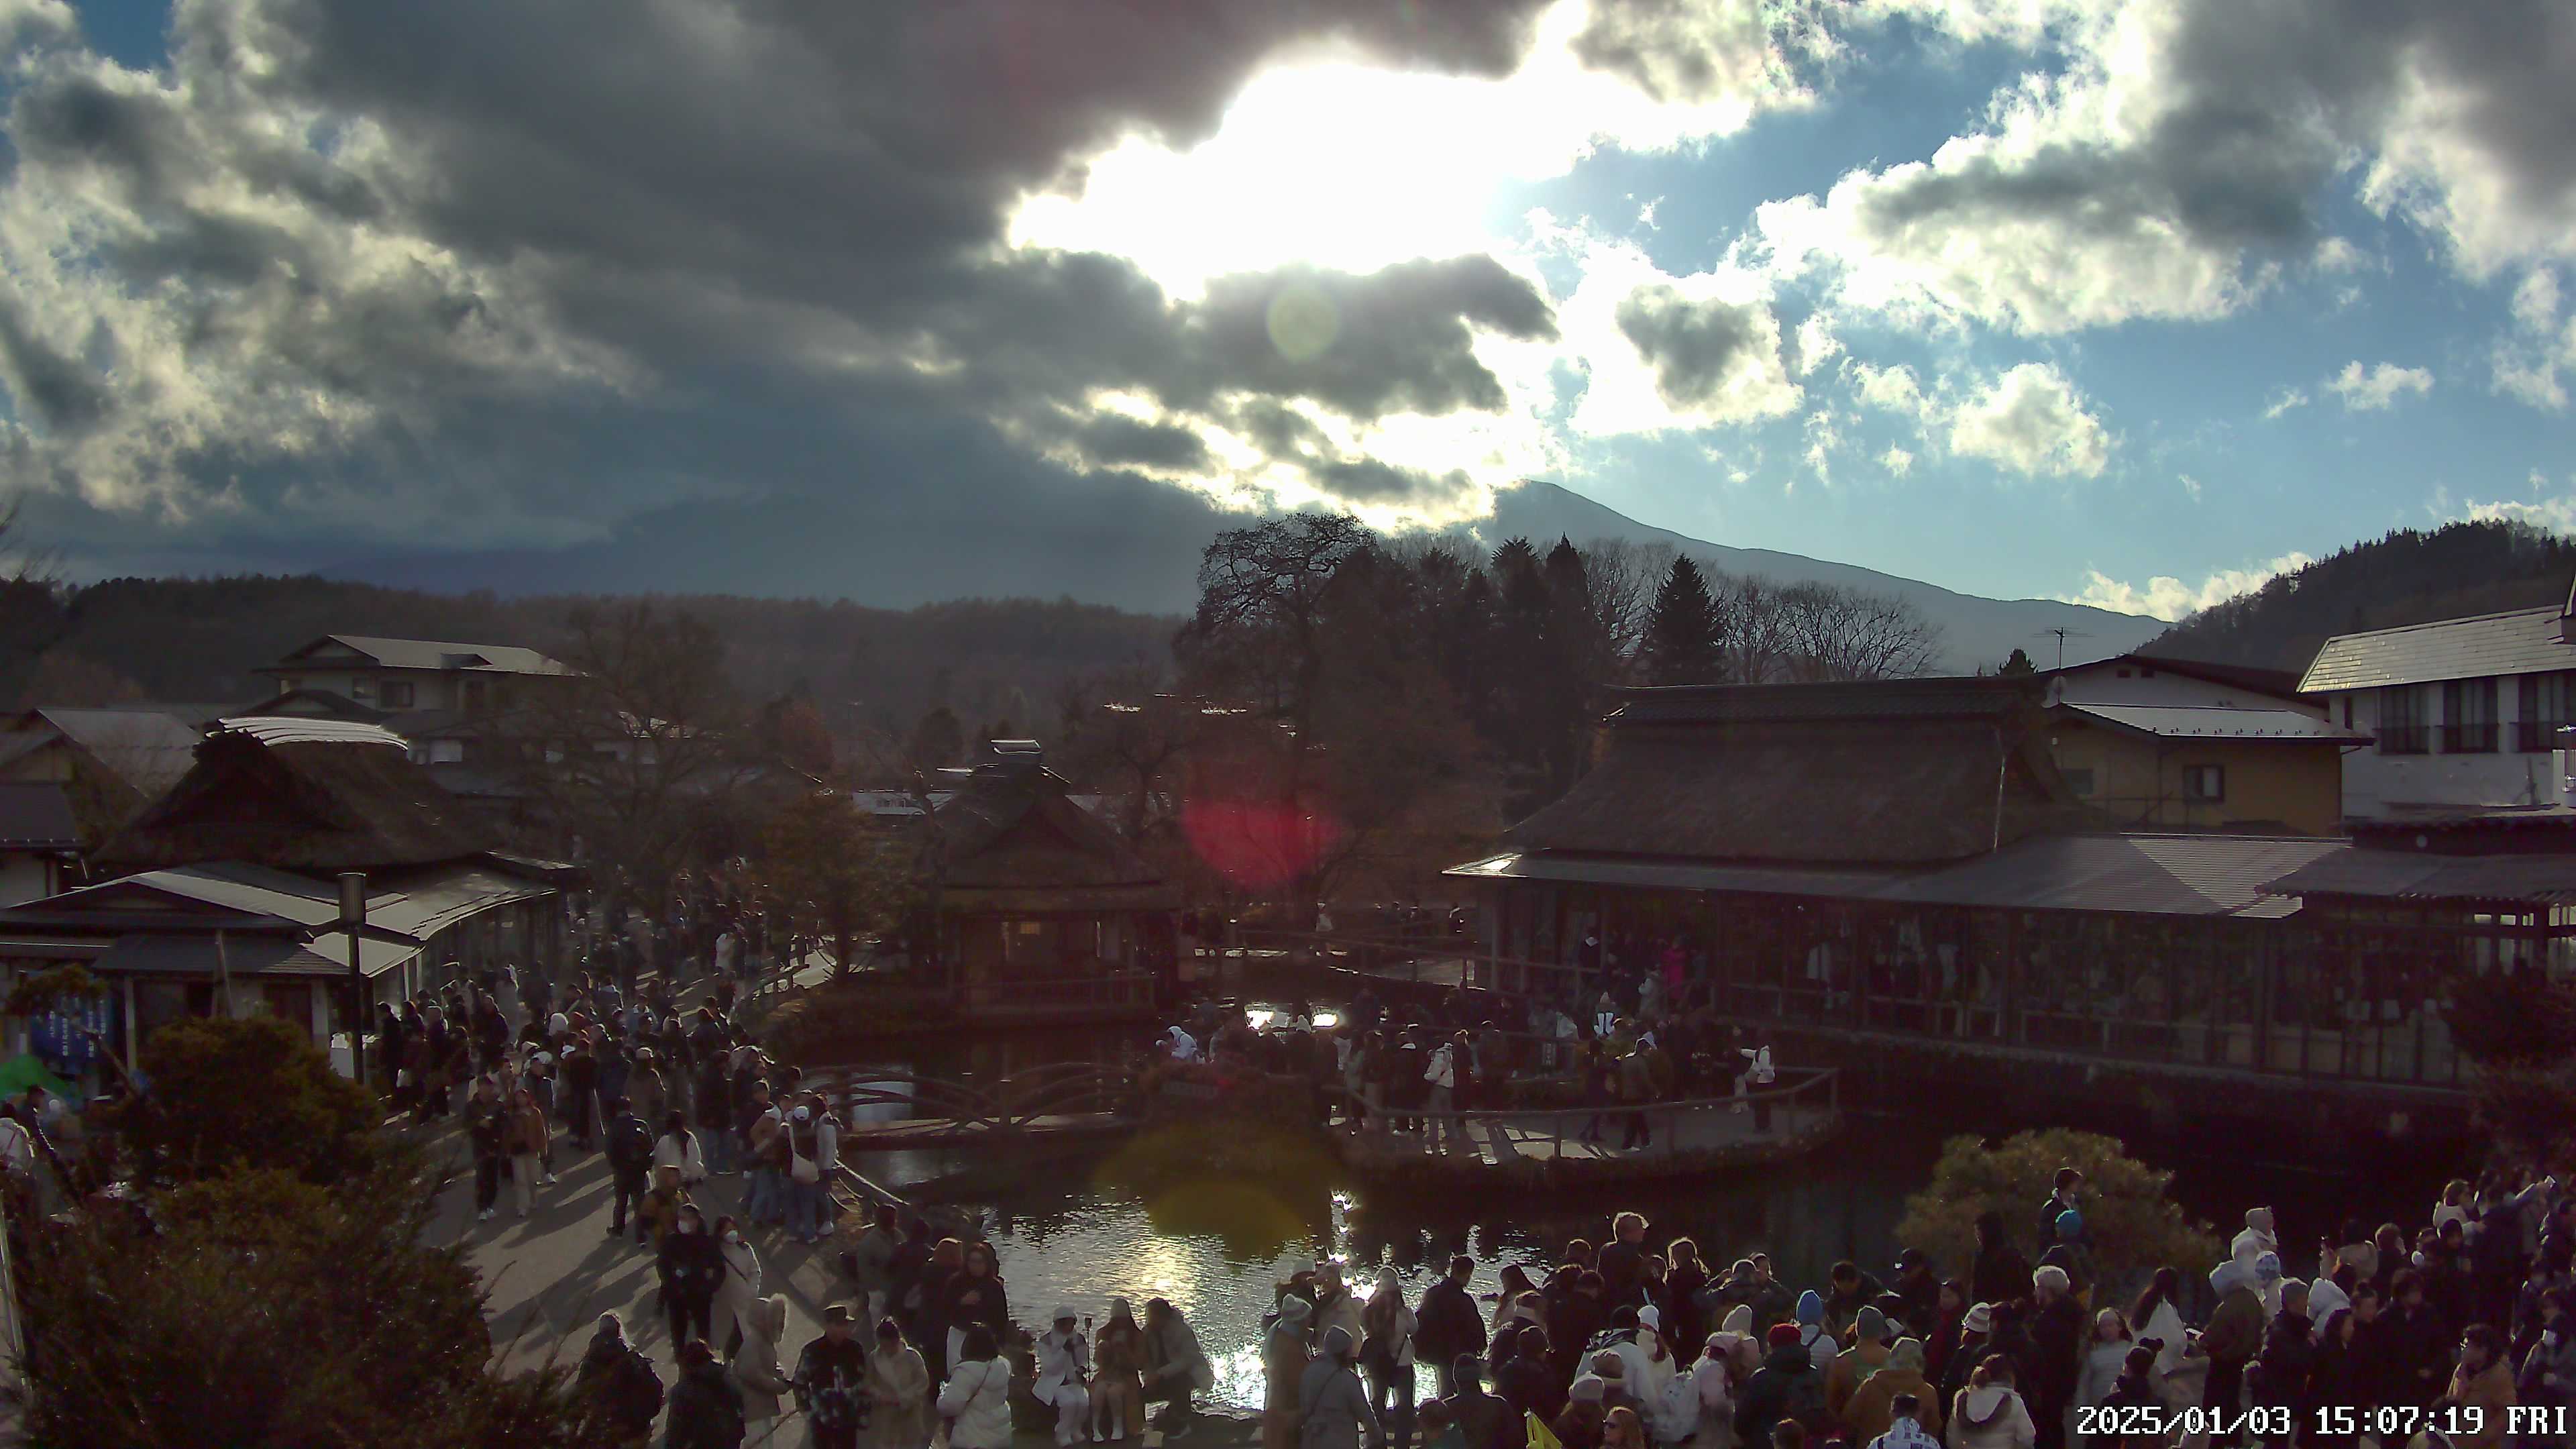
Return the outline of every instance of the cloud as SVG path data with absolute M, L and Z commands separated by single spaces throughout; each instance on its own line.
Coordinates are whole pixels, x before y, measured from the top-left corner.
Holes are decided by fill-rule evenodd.
M 1891 445 L 1880 457 L 1879 461 L 1891 475 L 1901 478 L 1910 475 L 1915 459 L 1912 453 L 1901 447 Z
M 2546 267 L 2533 267 L 2518 284 L 2511 302 L 2512 330 L 2492 346 L 2491 361 L 2495 389 L 2537 408 L 2556 412 L 2566 407 L 2568 396 L 2560 371 L 2576 371 L 2576 314 L 2560 317 L 2561 295 L 2556 273 Z
M 1903 364 L 1883 368 L 1853 359 L 1845 369 L 1861 401 L 1873 408 L 1928 420 L 1934 405 L 1923 391 L 1912 368 Z
M 2190 498 L 2196 502 L 2200 500 L 2203 490 L 2203 484 L 2191 474 L 2179 474 L 2178 481 Z
M 2210 573 L 2196 588 L 2173 576 L 2154 576 L 2142 586 L 2118 581 L 2097 570 L 2087 570 L 2085 587 L 2076 594 L 2061 596 L 2065 601 L 2131 614 L 2141 614 L 2171 622 L 2181 620 L 2198 611 L 2258 589 L 2274 576 L 2303 567 L 2314 561 L 2304 553 L 2293 552 L 2279 556 L 2266 564 Z
M 2026 475 L 2098 477 L 2107 462 L 2112 440 L 2068 379 L 2049 363 L 2022 363 L 2007 370 L 1988 387 L 1967 399 L 1952 417 L 1948 445 L 1955 455 L 1985 458 Z
M 2389 409 L 2401 394 L 2412 393 L 2420 396 L 2430 392 L 2435 380 L 2427 370 L 2383 362 L 2366 369 L 2360 361 L 2354 360 L 2325 384 L 2326 389 L 2335 394 L 2347 411 L 2377 411 Z
M 1546 231 L 1544 244 L 1576 264 L 1580 282 L 1554 309 L 1563 336 L 1557 354 L 1576 360 L 1583 372 L 1582 391 L 1567 424 L 1579 436 L 1602 437 L 1731 426 L 1789 414 L 1800 405 L 1805 393 L 1790 375 L 1768 283 L 1757 274 L 1724 266 L 1679 277 L 1665 273 L 1632 244 L 1577 228 Z
M 2310 400 L 2309 394 L 2303 389 L 2292 387 L 2283 387 L 2275 393 L 2264 408 L 2262 415 L 2265 420 L 2275 420 L 2292 410 L 2306 406 Z
M 2529 500 L 2467 501 L 2459 516 L 2474 521 L 2502 521 L 2519 523 L 2561 535 L 2576 535 L 2576 474 L 2568 475 L 2565 489 L 2552 496 L 2543 496 L 2550 486 L 2541 469 L 2535 468 L 2529 471 L 2527 482 L 2533 497 Z
M 1927 158 L 1849 172 L 1823 192 L 1759 207 L 1756 230 L 1783 273 L 1826 272 L 1837 301 L 1932 325 L 1972 322 L 2034 335 L 2105 326 L 2136 318 L 2207 319 L 2232 314 L 2269 285 L 2281 263 L 2312 253 L 2330 267 L 2347 259 L 2321 226 L 2331 182 L 2360 161 L 2365 200 L 2427 232 L 2462 273 L 2480 278 L 2511 262 L 2576 256 L 2576 164 L 2564 142 L 2576 129 L 2576 97 L 2558 72 L 2576 37 L 2576 9 L 2543 0 L 2444 9 L 2330 0 L 2262 6 L 2227 0 L 2040 0 L 2001 8 L 1981 0 L 1882 0 L 1873 11 L 1972 40 L 2064 55 L 2062 70 L 2030 72 L 1993 95 L 1982 126 L 1948 139 Z
M 1796 372 L 1803 377 L 1842 351 L 1842 344 L 1833 329 L 1833 319 L 1826 312 L 1819 311 L 1808 314 L 1795 331 L 1796 355 Z

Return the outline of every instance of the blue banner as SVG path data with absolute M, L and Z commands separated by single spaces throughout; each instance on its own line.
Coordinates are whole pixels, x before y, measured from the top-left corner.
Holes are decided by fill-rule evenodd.
M 77 1077 L 91 1068 L 102 1053 L 102 1041 L 111 1044 L 121 1039 L 121 1002 L 114 991 L 103 991 L 83 996 L 65 996 L 58 999 L 51 1010 L 30 1020 L 29 1049 L 51 1069 L 65 1078 Z

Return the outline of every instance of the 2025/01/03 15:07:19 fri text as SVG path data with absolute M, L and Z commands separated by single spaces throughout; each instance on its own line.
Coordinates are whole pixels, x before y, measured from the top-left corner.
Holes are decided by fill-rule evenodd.
M 2168 1409 L 2160 1406 L 2078 1407 L 2076 1429 L 2081 1435 L 2168 1436 L 2179 1433 L 2224 1437 L 2241 1432 L 2267 1438 L 2285 1437 L 2294 1432 L 2297 1415 L 2287 1406 L 2257 1406 L 2237 1415 L 2202 1406 Z M 2316 1433 L 2341 1439 L 2364 1433 L 2401 1443 L 2420 1432 L 2435 1432 L 2454 1439 L 2479 1434 L 2485 1426 L 2486 1410 L 2475 1405 L 2439 1405 L 2429 1408 L 2410 1406 L 2319 1406 L 2311 1411 Z M 2508 1432 L 2563 1436 L 2576 1419 L 2565 1407 L 2532 1406 L 2506 1410 Z

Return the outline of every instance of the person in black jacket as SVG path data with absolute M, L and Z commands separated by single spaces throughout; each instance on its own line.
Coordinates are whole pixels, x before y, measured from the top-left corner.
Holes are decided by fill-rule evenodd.
M 2449 1361 L 2450 1328 L 2427 1299 L 2426 1285 L 2417 1269 L 2410 1267 L 2397 1272 L 2393 1281 L 2395 1305 L 2380 1318 L 2385 1332 L 2386 1395 L 2381 1402 L 2391 1405 L 2423 1406 L 2432 1404 L 2446 1390 Z
M 1623 1211 L 1614 1218 L 1612 1241 L 1601 1249 L 1597 1266 L 1604 1283 L 1603 1300 L 1612 1308 L 1639 1305 L 1639 1285 L 1643 1276 L 1644 1242 L 1647 1224 L 1643 1215 Z
M 1975 1302 L 1993 1304 L 2014 1301 L 2026 1295 L 2033 1265 L 2008 1239 L 2000 1212 L 1989 1210 L 1975 1222 L 1978 1245 L 1970 1273 L 1971 1297 Z
M 664 1449 L 739 1449 L 745 1430 L 742 1391 L 703 1339 L 685 1340 L 678 1353 L 679 1379 L 669 1394 Z
M 1451 1387 L 1439 1401 L 1460 1431 L 1461 1449 L 1526 1449 L 1525 1421 L 1508 1401 L 1486 1392 L 1481 1381 L 1481 1360 L 1474 1354 L 1464 1353 L 1441 1363 L 1442 1376 Z
M 502 1165 L 505 1155 L 503 1136 L 504 1105 L 489 1077 L 477 1077 L 469 1097 L 464 1117 L 475 1163 L 475 1202 L 478 1219 L 488 1220 L 494 1217 Z
M 630 1203 L 640 1208 L 649 1189 L 648 1176 L 652 1165 L 653 1133 L 623 1097 L 617 1097 L 605 1104 L 609 1117 L 602 1137 L 614 1185 L 612 1222 L 608 1230 L 611 1235 L 623 1233 Z M 637 1230 L 639 1246 L 645 1239 L 645 1227 L 639 1210 Z
M 2027 1402 L 2036 1430 L 2036 1449 L 2061 1449 L 2065 1442 L 2066 1413 L 2073 1401 L 2087 1331 L 2084 1316 L 2064 1270 L 2051 1266 L 2037 1269 L 2033 1275 L 2037 1307 L 2030 1324 L 2030 1357 L 2020 1362 L 2021 1381 L 2027 1388 Z
M 1466 1287 L 1474 1268 L 1473 1258 L 1458 1254 L 1449 1261 L 1447 1275 L 1427 1288 L 1416 1310 L 1417 1325 L 1414 1340 L 1417 1359 L 1434 1364 L 1443 1398 L 1459 1389 L 1451 1376 L 1454 1362 L 1462 1356 L 1481 1357 L 1487 1342 L 1486 1322 Z
M 1537 1414 L 1542 1423 L 1553 1423 L 1566 1406 L 1568 1380 L 1555 1372 L 1551 1348 L 1544 1330 L 1534 1324 L 1522 1327 L 1515 1340 L 1517 1356 L 1503 1364 L 1496 1373 L 1496 1392 L 1517 1411 Z
M 2312 1400 L 2312 1379 L 2318 1353 L 2312 1321 L 2307 1314 L 2308 1290 L 2299 1280 L 2287 1280 L 2281 1287 L 2282 1307 L 2267 1326 L 2253 1374 L 2253 1403 L 2291 1410 L 2293 1424 L 2307 1424 Z
M 989 1243 L 979 1241 L 964 1246 L 960 1272 L 946 1283 L 942 1295 L 942 1319 L 949 1336 L 947 1362 L 955 1365 L 965 1333 L 974 1326 L 986 1327 L 999 1338 L 1009 1331 L 1010 1321 L 1006 1290 L 998 1271 L 994 1250 Z
M 698 1206 L 685 1203 L 678 1208 L 673 1230 L 664 1235 L 657 1257 L 663 1307 L 670 1324 L 672 1342 L 680 1344 L 710 1336 L 713 1299 L 725 1271 L 721 1243 L 707 1229 Z
M 2356 1349 L 2358 1322 L 2352 1309 L 2337 1309 L 2322 1326 L 2308 1370 L 2305 1398 L 2307 1405 L 2331 1411 L 2322 1419 L 2310 1412 L 2300 1418 L 2312 1449 L 2351 1449 L 2357 1433 L 2336 1431 L 2348 1428 L 2356 1431 L 2374 1400 L 2365 1363 Z M 2352 1410 L 2350 1418 L 2343 1417 L 2343 1410 Z

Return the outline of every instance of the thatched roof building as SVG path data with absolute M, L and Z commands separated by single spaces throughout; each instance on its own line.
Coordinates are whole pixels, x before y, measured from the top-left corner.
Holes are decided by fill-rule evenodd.
M 1161 874 L 1109 826 L 1071 798 L 1069 785 L 1031 753 L 1002 753 L 956 781 L 954 791 L 935 808 L 937 858 L 943 910 L 978 909 L 1040 910 L 1174 907 L 1177 895 Z
M 228 719 L 198 747 L 195 764 L 182 779 L 100 849 L 99 864 L 116 870 L 142 870 L 224 859 L 317 875 L 411 867 L 467 859 L 497 848 L 500 843 L 481 818 L 411 759 L 406 741 L 388 731 L 366 724 L 272 718 Z

